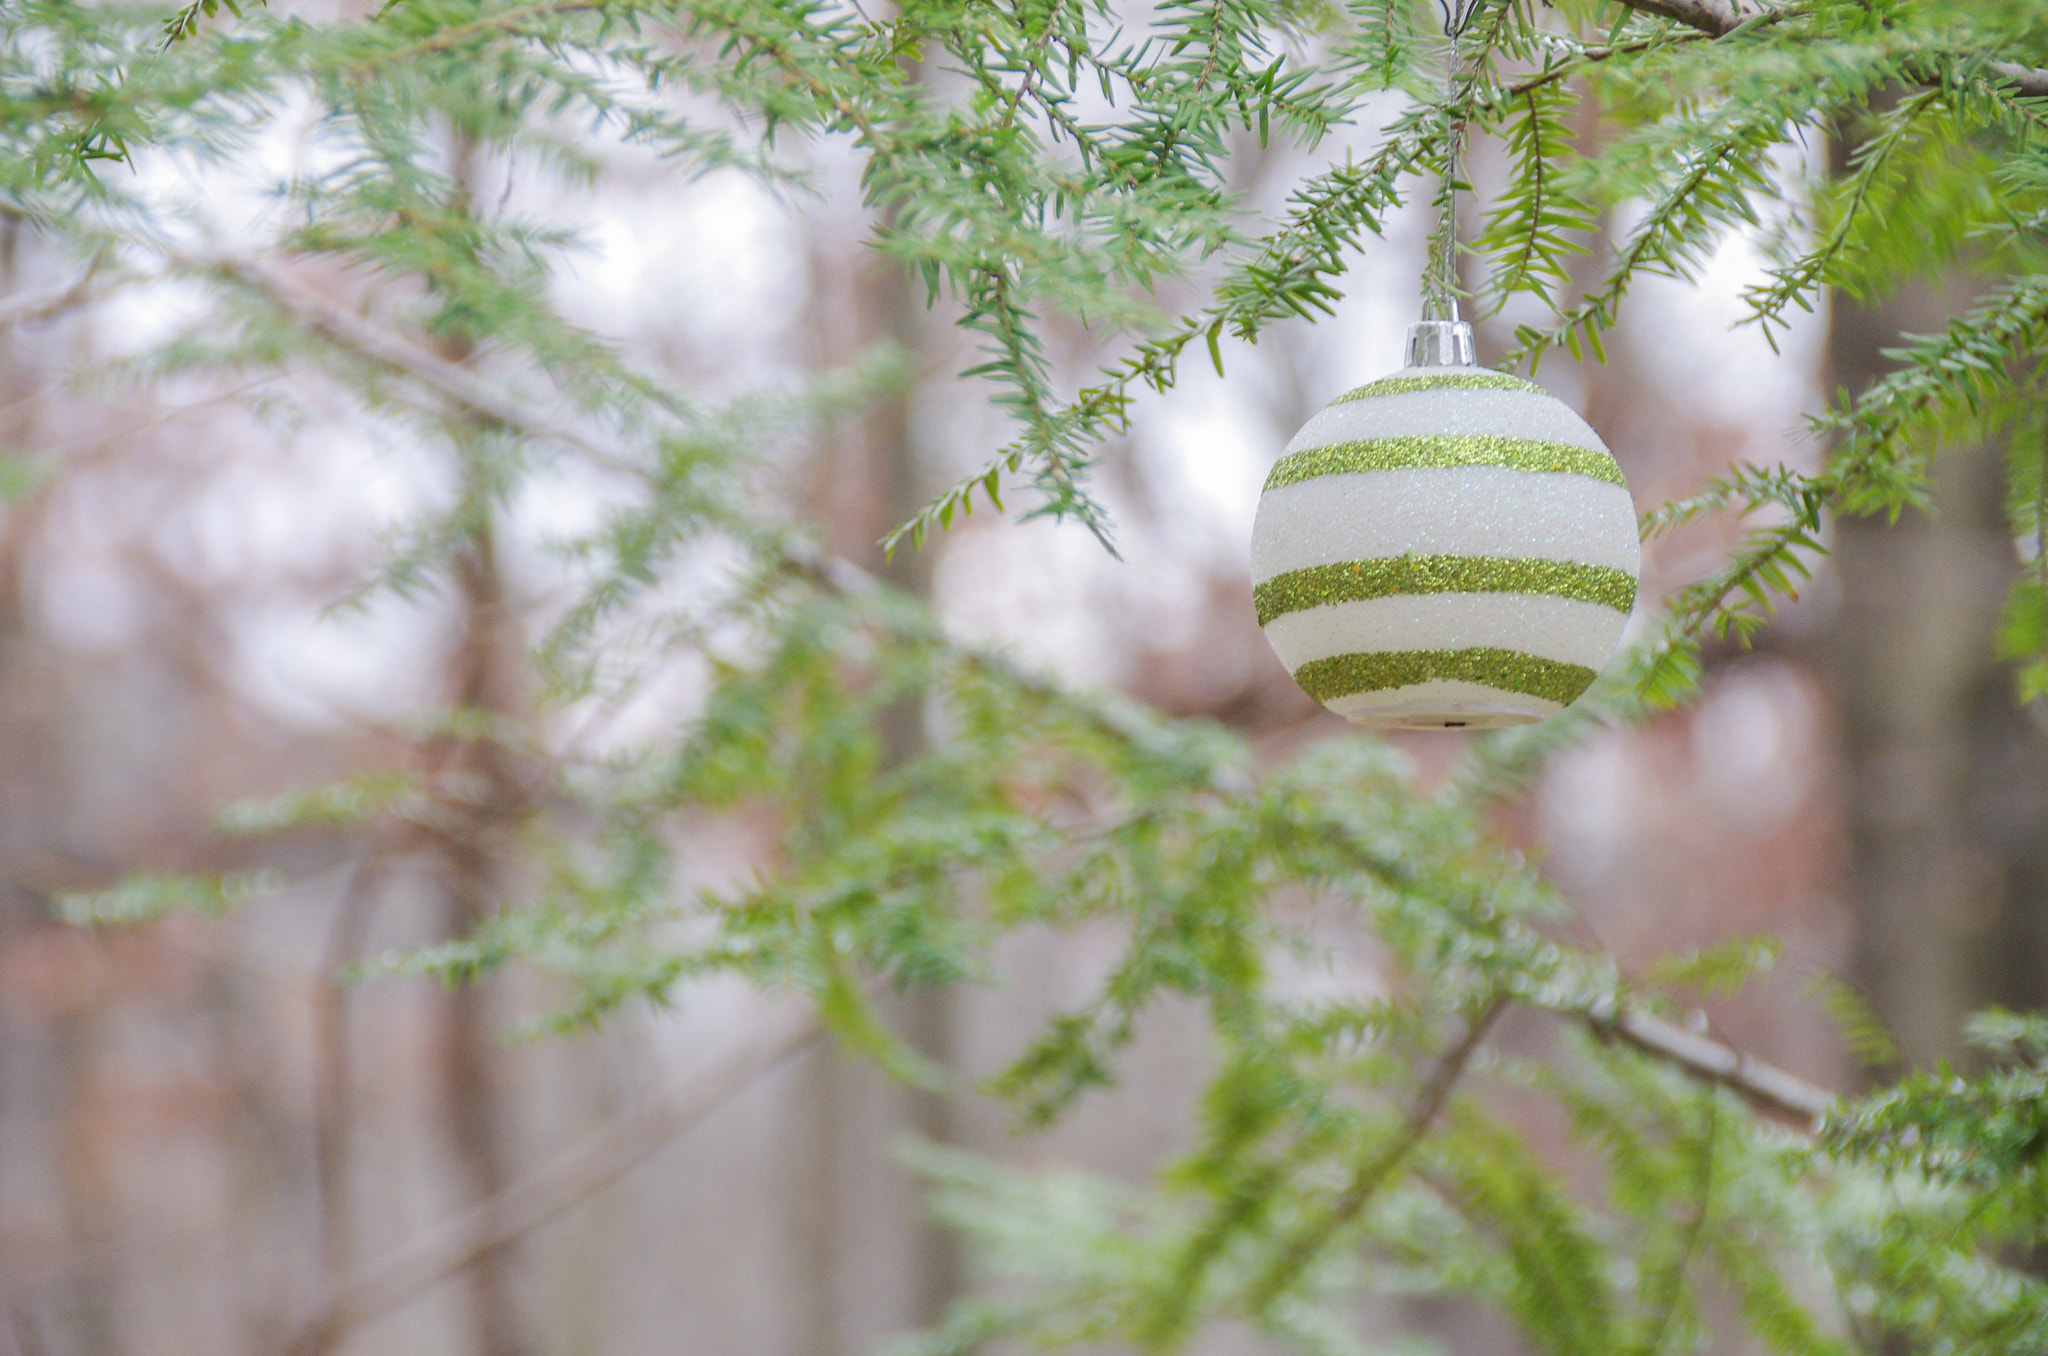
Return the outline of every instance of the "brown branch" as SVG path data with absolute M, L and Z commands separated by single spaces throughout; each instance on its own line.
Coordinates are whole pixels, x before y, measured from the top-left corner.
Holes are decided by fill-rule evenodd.
M 1394 1139 L 1358 1165 L 1356 1172 L 1322 1219 L 1295 1236 L 1261 1277 L 1251 1294 L 1250 1307 L 1254 1313 L 1264 1310 L 1300 1273 L 1345 1224 L 1358 1215 L 1389 1180 L 1436 1120 L 1460 1076 L 1507 1004 L 1506 996 L 1496 996 L 1473 1020 L 1457 1044 L 1447 1051 L 1417 1094 Z
M 2012 62 L 1991 62 L 1988 68 L 2010 84 L 2019 94 L 2029 97 L 2048 97 L 2048 70 L 2026 67 Z
M 1744 14 L 1729 0 L 1619 0 L 1625 7 L 1670 19 L 1714 36 L 1723 36 L 1742 24 L 1749 16 Z
M 617 1117 L 536 1171 L 362 1269 L 326 1295 L 315 1314 L 304 1323 L 285 1347 L 290 1356 L 326 1356 L 351 1329 L 390 1311 L 588 1198 L 730 1099 L 821 1032 L 818 1016 L 808 1005 L 791 1005 L 776 1009 L 740 1041 L 658 1097 Z
M 1644 1053 L 1671 1064 L 1697 1078 L 1727 1087 L 1753 1103 L 1801 1122 L 1811 1132 L 1837 1102 L 1836 1094 L 1775 1066 L 1756 1059 L 1728 1043 L 1695 1032 L 1640 1010 L 1598 1008 L 1578 1014 L 1599 1038 L 1619 1040 Z
M 1767 9 L 1745 14 L 1730 0 L 1618 0 L 1624 7 L 1670 19 L 1716 38 L 1725 36 L 1746 25 L 1762 22 L 1775 22 L 1778 16 L 1792 17 L 1793 9 Z M 2009 62 L 1991 62 L 1988 68 L 2023 97 L 2048 97 L 2048 71 Z

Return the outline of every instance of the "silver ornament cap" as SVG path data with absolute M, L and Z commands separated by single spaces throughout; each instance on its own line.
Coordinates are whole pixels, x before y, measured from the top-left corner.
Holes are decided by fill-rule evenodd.
M 1456 367 L 1476 367 L 1473 331 L 1469 323 L 1453 320 L 1426 320 L 1410 326 L 1407 333 L 1405 368 Z

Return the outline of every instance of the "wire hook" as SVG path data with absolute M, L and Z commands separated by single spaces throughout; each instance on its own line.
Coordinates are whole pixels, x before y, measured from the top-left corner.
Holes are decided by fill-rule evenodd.
M 1461 37 L 1484 0 L 1437 0 L 1445 16 L 1443 29 L 1445 36 L 1454 39 Z

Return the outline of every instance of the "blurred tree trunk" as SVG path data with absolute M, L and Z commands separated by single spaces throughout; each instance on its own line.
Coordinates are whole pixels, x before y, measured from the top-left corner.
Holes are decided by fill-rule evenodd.
M 0 1009 L 0 1084 L 10 1096 L 0 1107 L 0 1193 L 29 1212 L 45 1213 L 55 1230 L 38 1231 L 57 1257 L 54 1277 L 31 1293 L 0 1289 L 0 1339 L 37 1352 L 54 1343 L 53 1356 L 113 1356 L 127 1349 L 115 1320 L 120 1275 L 112 1264 L 118 1222 L 108 1135 L 100 1132 L 90 1100 L 97 1046 L 98 1012 L 60 994 L 57 1001 Z M 27 555 L 42 522 L 42 495 L 5 507 L 0 530 L 0 872 L 0 955 L 11 961 L 49 942 L 58 926 L 49 915 L 50 897 L 87 874 L 71 835 L 71 806 L 61 786 L 68 751 L 62 744 L 61 695 L 29 616 Z M 0 334 L 0 434 L 9 448 L 36 446 L 44 367 L 11 326 Z M 37 290 L 31 235 L 12 212 L 0 217 L 0 297 Z M 97 942 L 84 942 L 72 951 L 81 957 Z
M 463 463 L 462 497 L 472 524 L 453 561 L 461 631 L 450 661 L 450 702 L 459 716 L 482 727 L 447 731 L 435 770 L 443 795 L 470 812 L 442 838 L 435 869 L 446 895 L 451 935 L 467 936 L 499 910 L 518 857 L 516 825 L 525 796 L 507 736 L 527 723 L 524 629 L 506 589 L 500 553 L 494 478 L 486 450 L 468 446 L 467 420 L 451 429 Z M 449 989 L 447 1012 L 446 1108 L 458 1179 L 470 1201 L 496 1196 L 516 1180 L 509 1147 L 493 997 L 500 987 L 495 976 L 478 976 Z M 528 1347 L 512 1277 L 514 1257 L 503 1249 L 484 1253 L 467 1270 L 472 1320 L 478 1356 L 523 1356 Z M 468 207 L 482 169 L 473 139 L 459 131 L 454 143 L 462 205 Z M 472 356 L 475 336 L 461 335 L 442 343 L 442 356 L 462 363 Z
M 2048 734 L 2016 704 L 2012 673 L 1993 658 L 1993 630 L 2008 587 L 2019 567 L 2002 501 L 2002 448 L 1978 445 L 1952 449 L 1937 459 L 1932 480 L 1937 514 L 1908 514 L 1893 526 L 1880 519 L 1842 519 L 1834 523 L 1834 566 L 1841 583 L 1840 606 L 1821 653 L 1838 696 L 1850 835 L 1847 880 L 1857 921 L 1853 979 L 1894 1031 L 1904 1061 L 1920 1066 L 1962 1054 L 1961 1027 L 1967 1013 L 1987 1005 L 2048 1006 Z M 1959 278 L 1945 289 L 1916 288 L 1873 310 L 1834 298 L 1825 389 L 1860 390 L 1890 366 L 1879 352 L 1901 333 L 1934 331 L 1968 302 Z
M 486 488 L 477 487 L 482 518 L 456 560 L 464 630 L 455 654 L 455 704 L 461 712 L 486 718 L 491 728 L 457 742 L 443 777 L 471 787 L 477 799 L 469 822 L 444 842 L 441 864 L 456 936 L 470 933 L 500 909 L 505 863 L 514 845 L 501 841 L 509 832 L 521 798 L 518 778 L 503 741 L 506 730 L 520 722 L 519 676 L 523 639 L 508 606 Z M 454 1145 L 471 1200 L 497 1195 L 515 1180 L 504 1138 L 498 1082 L 497 1027 L 490 1010 L 495 983 L 480 977 L 450 989 L 448 1094 Z M 480 1356 L 518 1356 L 526 1350 L 506 1252 L 492 1251 L 476 1260 L 469 1277 Z
M 958 1288 L 958 1264 L 952 1238 L 924 1217 L 918 1184 L 894 1156 L 905 1139 L 945 1142 L 953 1138 L 946 1096 L 909 1089 L 827 1045 L 811 1057 L 811 1097 L 816 1130 L 811 1192 L 809 1356 L 850 1356 L 871 1351 L 892 1334 L 936 1321 Z M 930 594 L 930 558 L 906 546 L 886 560 L 878 544 L 891 528 L 913 515 L 927 497 L 910 421 L 914 387 L 881 400 L 829 440 L 810 473 L 807 512 L 829 550 L 917 596 Z M 921 311 L 902 266 L 827 230 L 813 249 L 813 326 L 821 368 L 849 363 L 885 343 L 903 350 L 915 371 L 923 368 Z M 885 1001 L 885 1015 L 917 1050 L 948 1068 L 953 994 L 929 989 Z M 890 764 L 912 758 L 925 746 L 924 710 L 912 701 L 888 710 L 881 733 Z

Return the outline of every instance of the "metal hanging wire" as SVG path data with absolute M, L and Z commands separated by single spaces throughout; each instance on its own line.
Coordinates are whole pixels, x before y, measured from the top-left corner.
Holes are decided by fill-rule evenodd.
M 1457 187 L 1462 161 L 1464 123 L 1455 113 L 1461 68 L 1461 39 L 1486 0 L 1437 0 L 1444 15 L 1443 31 L 1449 42 L 1445 79 L 1444 110 L 1444 156 L 1437 228 L 1432 242 L 1429 275 L 1425 287 L 1425 318 L 1455 322 L 1459 317 L 1457 297 L 1457 262 L 1459 239 L 1457 227 Z

